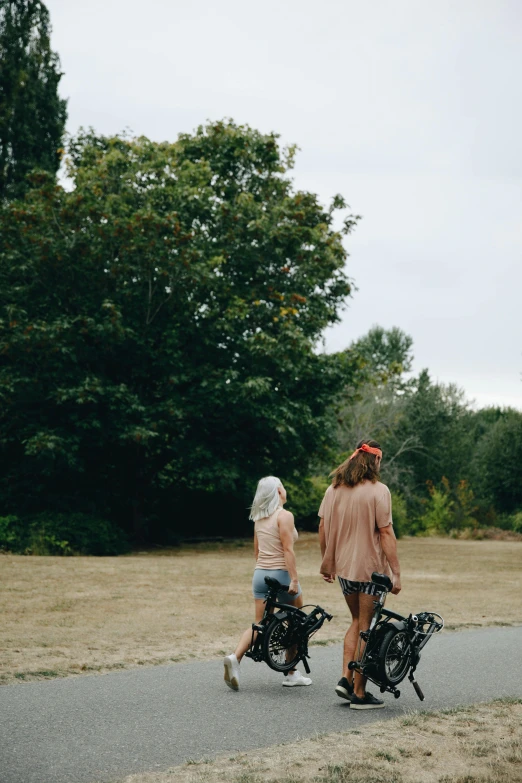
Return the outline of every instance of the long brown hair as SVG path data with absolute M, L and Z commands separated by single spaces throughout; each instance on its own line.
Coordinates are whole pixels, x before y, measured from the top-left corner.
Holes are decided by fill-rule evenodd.
M 350 487 L 354 487 L 363 481 L 368 480 L 374 483 L 380 479 L 379 469 L 376 456 L 370 453 L 359 451 L 352 459 L 348 458 L 342 463 L 330 474 L 332 477 L 332 484 L 334 488 L 342 485 Z M 380 444 L 373 440 L 368 440 L 364 439 L 358 443 L 356 448 L 358 449 L 364 444 L 374 448 L 381 448 Z

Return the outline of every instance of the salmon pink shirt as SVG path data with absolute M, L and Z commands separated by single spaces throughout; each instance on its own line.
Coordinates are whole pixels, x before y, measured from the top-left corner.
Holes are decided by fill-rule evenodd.
M 391 494 L 387 486 L 379 482 L 372 483 L 366 480 L 353 487 L 342 485 L 336 488 L 331 486 L 327 489 L 320 507 L 318 514 L 324 521 L 326 548 L 320 570 L 324 574 L 334 574 L 350 581 L 366 582 L 371 581 L 371 575 L 374 571 L 391 576 L 391 570 L 381 545 L 379 529 L 392 524 Z

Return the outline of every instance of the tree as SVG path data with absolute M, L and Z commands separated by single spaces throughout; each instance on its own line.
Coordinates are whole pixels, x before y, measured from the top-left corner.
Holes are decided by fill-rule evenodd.
M 210 124 L 172 144 L 125 138 L 100 138 L 85 132 L 70 143 L 71 193 L 55 185 L 51 177 L 36 173 L 25 201 L 5 206 L 0 216 L 0 286 L 5 293 L 0 335 L 0 428 L 3 486 L 14 510 L 27 503 L 39 510 L 42 504 L 105 512 L 134 523 L 135 535 L 142 533 L 144 517 L 167 513 L 179 525 L 186 525 L 180 505 L 189 492 L 198 490 L 222 499 L 210 506 L 226 514 L 230 497 L 241 498 L 242 508 L 255 480 L 268 471 L 289 477 L 305 474 L 310 458 L 328 446 L 330 428 L 325 412 L 346 380 L 350 365 L 343 357 L 318 354 L 313 349 L 324 327 L 337 319 L 338 308 L 350 291 L 341 236 L 353 230 L 356 218 L 348 216 L 340 233 L 333 229 L 334 211 L 346 206 L 339 196 L 326 211 L 313 194 L 295 191 L 287 173 L 293 162 L 293 150 L 280 150 L 275 134 L 264 135 L 230 121 Z M 193 528 L 209 522 L 193 516 Z
M 345 388 L 337 413 L 337 433 L 340 452 L 339 461 L 351 452 L 357 442 L 364 438 L 375 438 L 384 445 L 386 456 L 382 477 L 395 489 L 403 489 L 405 473 L 411 473 L 410 468 L 404 464 L 405 453 L 423 451 L 422 443 L 417 435 L 405 431 L 403 425 L 408 394 L 414 387 L 415 381 L 406 379 L 405 374 L 411 372 L 413 358 L 412 351 L 413 339 L 397 327 L 387 330 L 379 326 L 373 326 L 367 334 L 352 343 L 346 352 L 354 367 L 354 384 Z
M 39 168 L 54 174 L 60 165 L 61 148 L 66 118 L 66 102 L 58 96 L 58 86 L 62 75 L 58 55 L 50 49 L 50 23 L 48 10 L 40 0 L 0 0 L 0 200 L 21 196 L 27 188 L 26 176 L 32 169 Z
M 471 413 L 461 390 L 453 384 L 446 385 L 433 383 L 427 370 L 423 370 L 415 381 L 412 390 L 406 397 L 402 425 L 398 434 L 401 439 L 407 436 L 417 437 L 424 449 L 412 453 L 406 458 L 411 466 L 414 491 L 424 488 L 427 480 L 437 483 L 445 476 L 453 483 L 467 477 L 467 468 L 469 464 L 469 444 L 468 429 Z
M 522 486 L 520 465 L 522 464 L 522 413 L 514 409 L 497 410 L 489 409 L 490 419 L 496 419 L 490 428 L 484 434 L 473 455 L 473 467 L 477 485 L 480 489 L 480 494 L 494 505 L 495 509 L 501 512 L 510 513 L 522 510 Z
M 395 327 L 387 330 L 379 326 L 373 326 L 366 335 L 353 342 L 348 350 L 361 358 L 361 369 L 369 382 L 375 386 L 386 386 L 395 390 L 402 390 L 407 384 L 403 374 L 411 372 L 413 357 L 412 351 L 413 339 L 399 328 Z
M 461 508 L 457 490 L 462 493 L 463 482 L 469 479 L 471 446 L 475 429 L 473 415 L 459 389 L 453 385 L 433 384 L 426 369 L 416 378 L 405 379 L 405 374 L 411 372 L 413 339 L 397 328 L 386 330 L 380 327 L 373 327 L 368 334 L 355 341 L 346 352 L 356 364 L 355 385 L 345 388 L 344 397 L 337 413 L 339 454 L 339 461 L 348 454 L 359 440 L 371 437 L 380 442 L 384 450 L 382 477 L 395 494 L 399 493 L 412 521 L 424 513 L 424 504 L 430 497 L 429 486 L 440 483 L 443 477 L 448 477 L 454 496 L 454 509 Z

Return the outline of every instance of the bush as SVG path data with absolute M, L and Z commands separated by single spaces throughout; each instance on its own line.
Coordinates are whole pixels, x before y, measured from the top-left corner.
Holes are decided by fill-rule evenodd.
M 21 552 L 25 547 L 26 536 L 18 517 L 11 515 L 10 516 L 0 517 L 0 550 L 6 550 L 16 552 Z
M 468 540 L 485 540 L 508 541 L 522 541 L 522 533 L 507 529 L 493 526 L 488 527 L 468 527 L 461 530 L 455 529 L 451 531 L 451 537 L 454 538 Z
M 0 549 L 22 554 L 43 555 L 117 555 L 129 550 L 128 542 L 122 531 L 112 523 L 107 520 L 81 513 L 57 514 L 46 512 L 23 520 L 15 516 L 0 517 Z
M 511 516 L 512 524 L 512 530 L 519 533 L 522 533 L 522 510 L 517 512 Z
M 522 533 L 522 510 L 518 510 L 511 514 L 502 514 L 498 516 L 498 526 L 505 530 L 512 531 L 518 533 Z
M 454 526 L 455 513 L 454 506 L 454 502 L 450 497 L 448 484 L 443 479 L 442 488 L 437 488 L 430 483 L 429 488 L 430 497 L 427 503 L 425 513 L 419 518 L 419 532 L 429 535 L 444 533 L 448 533 Z
M 457 485 L 452 488 L 447 477 L 443 477 L 439 487 L 435 487 L 431 481 L 427 482 L 430 498 L 425 504 L 425 511 L 420 517 L 417 524 L 417 532 L 421 534 L 446 534 L 469 528 L 474 529 L 478 527 L 476 515 L 479 508 L 476 504 L 473 493 L 467 481 L 463 480 L 459 481 Z

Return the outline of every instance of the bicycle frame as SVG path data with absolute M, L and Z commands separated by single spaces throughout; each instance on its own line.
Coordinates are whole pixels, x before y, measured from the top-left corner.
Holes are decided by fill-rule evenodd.
M 312 610 L 307 614 L 302 610 L 312 605 L 300 608 L 290 604 L 279 602 L 276 597 L 281 590 L 281 585 L 276 586 L 270 584 L 263 615 L 260 621 L 252 624 L 252 637 L 250 646 L 245 655 L 258 662 L 265 660 L 263 649 L 263 635 L 274 618 L 283 620 L 290 616 L 293 620 L 295 628 L 294 629 L 296 637 L 295 642 L 298 652 L 298 660 L 302 661 L 306 673 L 310 672 L 308 661 L 308 639 L 323 625 L 325 618 L 329 621 L 333 618 L 319 606 L 313 606 Z
M 402 655 L 405 663 L 403 675 L 397 684 L 406 677 L 406 672 L 410 669 L 408 677 L 421 701 L 425 699 L 420 687 L 415 679 L 414 674 L 419 662 L 422 650 L 433 634 L 441 631 L 444 626 L 444 622 L 441 616 L 434 612 L 425 611 L 405 617 L 384 607 L 388 591 L 384 588 L 382 593 L 374 602 L 374 610 L 368 630 L 360 632 L 360 637 L 356 655 L 356 660 L 349 663 L 348 668 L 352 671 L 359 673 L 376 684 L 382 693 L 386 691 L 392 693 L 396 698 L 400 697 L 400 692 L 395 685 L 385 682 L 378 674 L 380 662 L 379 657 L 379 645 L 388 628 L 392 627 L 405 634 L 407 641 L 407 651 Z M 376 583 L 383 585 L 382 580 L 376 579 Z M 372 582 L 374 576 L 381 577 L 382 575 L 372 575 Z

